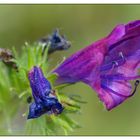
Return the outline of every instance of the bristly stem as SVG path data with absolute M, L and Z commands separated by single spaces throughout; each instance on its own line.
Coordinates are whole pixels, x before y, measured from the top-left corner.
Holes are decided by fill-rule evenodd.
M 57 78 L 57 75 L 51 73 L 48 68 L 50 62 L 48 62 L 50 56 L 48 56 L 48 50 L 49 46 L 47 46 L 43 55 L 42 54 L 42 50 L 41 45 L 37 43 L 31 44 L 26 43 L 22 48 L 22 52 L 20 54 L 15 50 L 17 49 L 13 48 L 14 56 L 13 62 L 17 64 L 18 68 L 18 71 L 12 68 L 8 68 L 0 62 L 0 67 L 2 67 L 2 69 L 0 69 L 0 89 L 1 89 L 0 93 L 0 97 L 3 96 L 3 98 L 0 98 L 0 103 L 2 99 L 3 104 L 4 103 L 2 107 L 0 107 L 0 112 L 6 117 L 2 118 L 6 121 L 0 122 L 2 127 L 3 126 L 7 125 L 4 131 L 11 135 L 15 135 L 14 127 L 10 126 L 13 124 L 13 120 L 18 119 L 20 120 L 19 129 L 23 131 L 20 132 L 21 135 L 25 134 L 26 135 L 55 135 L 59 134 L 64 135 L 68 135 L 69 133 L 70 132 L 79 127 L 77 123 L 70 117 L 69 116 L 69 112 L 71 115 L 71 113 L 75 114 L 75 112 L 79 112 L 80 110 L 80 102 L 62 93 L 62 89 L 65 87 L 71 85 L 69 84 L 57 86 L 56 87 L 54 83 Z M 29 105 L 32 103 L 27 103 L 27 98 L 32 95 L 28 78 L 27 74 L 30 69 L 35 66 L 39 66 L 42 70 L 44 74 L 51 84 L 53 90 L 55 90 L 56 97 L 57 97 L 60 103 L 66 102 L 63 104 L 64 110 L 60 115 L 50 115 L 45 114 L 40 117 L 36 119 L 31 120 L 27 120 L 27 116 L 29 108 Z M 17 134 L 19 134 L 18 131 Z M 24 121 L 24 126 L 23 124 Z

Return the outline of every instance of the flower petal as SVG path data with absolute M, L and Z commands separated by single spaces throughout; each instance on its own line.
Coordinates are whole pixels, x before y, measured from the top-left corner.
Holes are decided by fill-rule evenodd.
M 107 37 L 108 46 L 109 46 L 115 43 L 120 39 L 123 38 L 121 37 L 125 35 L 125 25 L 121 24 L 119 25 L 117 25 L 113 30 Z
M 64 35 L 60 35 L 59 30 L 57 29 L 52 33 L 53 34 L 47 37 L 42 38 L 39 40 L 40 41 L 38 42 L 44 46 L 43 53 L 43 55 L 46 48 L 46 46 L 47 48 L 49 43 L 50 43 L 50 47 L 48 49 L 48 53 L 50 54 L 56 51 L 65 50 L 66 50 L 71 47 L 71 43 L 68 41 Z
M 53 71 L 58 74 L 58 80 L 55 82 L 59 84 L 62 83 L 73 83 L 81 81 L 89 85 L 94 89 L 95 89 L 100 98 L 105 104 L 108 110 L 109 110 L 118 105 L 131 96 L 132 89 L 130 84 L 130 80 L 134 80 L 140 77 L 138 74 L 138 70 L 140 66 L 140 20 L 134 21 L 125 25 L 121 24 L 115 27 L 113 31 L 106 37 L 96 42 L 81 50 L 74 54 L 63 62 L 58 68 Z
M 30 83 L 32 90 L 32 92 L 34 99 L 35 102 L 32 103 L 29 108 L 29 112 L 28 119 L 40 117 L 42 115 L 46 113 L 49 114 L 59 114 L 63 111 L 63 107 L 62 106 L 59 102 L 56 96 L 52 93 L 52 89 L 50 83 L 44 76 L 42 70 L 38 67 L 34 66 L 30 71 L 28 75 Z
M 30 105 L 29 110 L 28 119 L 38 118 L 39 117 L 46 112 L 46 110 L 41 104 L 37 104 L 34 102 Z
M 33 95 L 36 102 L 41 102 L 41 98 L 44 98 L 49 95 L 49 94 L 51 90 L 51 86 L 49 82 L 44 76 L 41 69 L 40 68 L 35 66 L 36 67 L 33 67 L 30 71 L 28 75 L 30 82 L 30 83 L 32 90 Z
M 101 84 L 102 91 L 104 92 L 104 96 L 102 98 L 104 99 L 102 100 L 105 104 L 107 109 L 110 110 L 118 105 L 128 98 L 131 94 L 132 90 L 131 84 L 128 81 L 124 80 L 117 81 L 113 80 L 110 80 L 106 79 L 106 82 L 102 81 Z M 112 101 L 108 102 L 108 99 L 105 97 L 107 96 L 108 98 L 112 98 L 110 100 Z M 101 94 L 102 95 L 100 92 L 99 95 Z
M 50 115 L 51 114 L 59 114 L 63 111 L 63 107 L 62 106 L 58 101 L 57 99 L 53 98 L 49 98 L 46 100 L 42 101 L 42 103 L 36 103 L 34 102 L 30 105 L 29 110 L 28 119 L 38 118 L 39 117 L 44 114 L 46 114 L 46 113 Z

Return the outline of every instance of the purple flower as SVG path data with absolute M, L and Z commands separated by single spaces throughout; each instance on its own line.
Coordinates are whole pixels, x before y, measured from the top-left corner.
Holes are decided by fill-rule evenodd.
M 87 84 L 93 88 L 97 93 L 100 99 L 105 105 L 108 111 L 120 104 L 135 93 L 137 87 L 139 82 L 140 81 L 136 80 L 134 92 L 129 80 L 139 79 L 140 75 L 138 75 L 138 70 L 140 66 L 140 19 L 129 23 L 125 25 L 123 24 L 117 25 L 109 35 L 102 39 L 97 41 L 85 48 L 77 52 L 64 61 L 59 67 L 52 72 L 57 73 L 58 77 L 56 84 L 68 83 L 83 82 Z
M 41 69 L 40 68 L 35 66 L 35 67 L 32 68 L 28 74 L 29 82 L 30 80 L 30 85 L 32 89 L 33 99 L 34 97 L 34 102 L 30 104 L 29 111 L 28 119 L 40 117 L 42 115 L 46 113 L 49 114 L 59 114 L 63 111 L 63 107 L 62 106 L 57 99 L 54 93 L 52 90 L 51 86 L 49 82 L 44 76 Z
M 49 55 L 50 54 L 56 51 L 64 50 L 68 50 L 66 49 L 70 48 L 71 44 L 66 38 L 64 35 L 60 35 L 59 30 L 57 29 L 52 33 L 53 34 L 47 37 L 41 38 L 39 41 L 39 43 L 43 44 L 45 46 L 43 52 L 43 54 L 45 50 L 49 42 L 50 42 L 50 46 L 48 50 Z

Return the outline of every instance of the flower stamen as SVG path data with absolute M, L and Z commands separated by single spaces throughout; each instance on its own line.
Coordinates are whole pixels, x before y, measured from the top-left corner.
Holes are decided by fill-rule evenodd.
M 106 64 L 101 67 L 101 71 L 109 70 L 109 68 L 111 72 L 114 68 L 115 68 L 122 65 L 126 62 L 126 60 L 122 52 L 119 53 L 119 57 L 120 57 L 122 58 L 115 60 L 108 64 Z
M 134 85 L 135 87 L 132 93 L 129 97 L 133 96 L 135 93 L 140 82 L 139 80 L 136 80 Z

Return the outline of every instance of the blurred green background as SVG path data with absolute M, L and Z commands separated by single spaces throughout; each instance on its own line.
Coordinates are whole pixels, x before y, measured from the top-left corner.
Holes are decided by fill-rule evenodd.
M 13 46 L 17 47 L 20 51 L 20 46 L 24 44 L 24 41 L 33 42 L 43 36 L 51 33 L 55 28 L 59 28 L 62 34 L 66 34 L 67 38 L 72 42 L 72 47 L 68 51 L 58 52 L 54 53 L 51 58 L 52 67 L 62 60 L 63 56 L 67 56 L 66 57 L 80 49 L 103 37 L 109 33 L 116 24 L 122 23 L 126 23 L 133 20 L 140 19 L 140 5 L 0 5 L 0 47 L 4 47 L 9 48 Z M 91 88 L 86 85 L 82 83 L 79 83 L 65 89 L 63 90 L 68 94 L 76 94 L 81 95 L 83 100 L 89 102 L 82 105 L 82 111 L 80 115 L 78 114 L 73 115 L 72 117 L 81 124 L 82 128 L 77 129 L 73 132 L 70 133 L 70 135 L 140 135 L 140 95 L 138 90 L 136 95 L 125 102 L 110 112 L 106 111 L 102 104 L 99 100 L 95 92 Z M 20 125 L 21 122 L 16 122 Z

